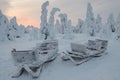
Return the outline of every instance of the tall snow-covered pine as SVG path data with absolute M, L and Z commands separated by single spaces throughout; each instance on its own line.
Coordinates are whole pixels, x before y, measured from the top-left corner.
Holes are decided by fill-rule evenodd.
M 87 8 L 86 21 L 86 32 L 91 36 L 95 36 L 95 23 L 94 16 L 93 9 L 90 3 L 88 3 Z

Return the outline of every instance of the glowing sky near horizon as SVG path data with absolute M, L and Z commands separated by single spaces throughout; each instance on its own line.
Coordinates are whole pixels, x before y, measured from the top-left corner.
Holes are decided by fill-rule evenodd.
M 117 13 L 120 13 L 120 8 L 119 10 L 120 4 L 120 0 L 48 0 L 51 3 L 50 4 L 48 8 L 48 15 L 50 11 L 53 7 L 57 7 L 61 9 L 61 12 L 69 14 L 68 15 L 69 19 L 71 19 L 73 24 L 75 25 L 77 23 L 77 19 L 80 18 L 84 20 L 86 16 L 87 4 L 89 1 L 92 4 L 93 10 L 96 18 L 97 13 L 98 14 L 100 14 L 105 22 L 107 18 L 110 13 L 113 13 L 115 16 L 119 14 Z M 18 24 L 22 24 L 26 26 L 28 25 L 32 25 L 38 27 L 39 27 L 40 23 L 41 7 L 42 3 L 46 1 L 48 1 L 46 0 L 0 0 L 0 8 L 3 12 L 9 19 L 13 17 L 14 16 L 18 17 L 17 18 Z M 56 15 L 57 16 L 59 13 Z

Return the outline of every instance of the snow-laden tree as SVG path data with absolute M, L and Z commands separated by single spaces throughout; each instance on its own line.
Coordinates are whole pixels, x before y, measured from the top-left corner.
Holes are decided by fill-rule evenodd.
M 35 28 L 31 25 L 28 25 L 27 27 L 27 31 L 29 35 L 29 40 L 34 40 L 34 32 L 33 28 Z
M 47 39 L 48 34 L 49 36 L 48 29 L 47 16 L 48 11 L 47 8 L 48 4 L 49 6 L 49 1 L 46 1 L 46 2 L 42 4 L 41 9 L 42 7 L 41 15 L 40 19 L 41 18 L 40 30 L 41 38 Z
M 68 20 L 66 25 L 64 38 L 71 39 L 73 38 L 73 34 L 72 36 L 73 33 L 73 30 L 71 20 Z
M 120 39 L 120 14 L 119 14 L 116 20 L 116 29 L 117 39 Z
M 55 23 L 54 18 L 56 12 L 60 11 L 60 9 L 58 8 L 52 8 L 52 11 L 50 12 L 49 25 L 49 29 L 48 27 L 49 33 L 49 37 L 50 39 L 54 39 L 55 35 L 55 28 L 54 21 Z
M 30 35 L 29 33 L 30 37 L 30 40 L 38 40 L 39 38 L 39 29 L 33 26 L 31 26 L 29 27 L 29 31 Z
M 8 40 L 8 36 L 9 36 L 8 31 L 9 27 L 8 29 L 9 25 L 9 22 L 7 18 L 2 12 L 0 9 L 0 41 L 3 41 Z
M 103 32 L 107 33 L 103 35 L 107 37 L 105 38 L 110 38 L 115 36 L 115 23 L 114 19 L 113 14 L 110 14 L 107 20 L 107 23 L 105 25 L 105 31 Z
M 64 14 L 63 13 L 59 14 L 59 15 L 61 22 L 61 33 L 64 34 L 65 32 L 65 30 L 67 26 L 66 27 L 67 23 L 67 14 Z
M 34 38 L 33 31 L 33 27 L 34 26 L 30 25 L 27 27 L 29 31 L 29 40 L 33 40 Z
M 120 33 L 120 13 L 117 17 L 116 22 L 116 32 L 119 33 Z
M 33 35 L 35 40 L 38 40 L 39 38 L 39 29 L 35 27 L 33 29 Z
M 103 27 L 102 24 L 102 19 L 100 15 L 98 13 L 95 25 L 95 33 L 98 34 L 99 34 Z
M 75 28 L 75 32 L 78 33 L 83 33 L 84 29 L 84 21 L 80 19 L 78 19 L 78 23 L 76 27 Z
M 113 14 L 110 14 L 107 20 L 107 25 L 109 30 L 110 29 L 111 32 L 115 32 L 115 22 Z
M 55 25 L 55 34 L 60 33 L 61 33 L 61 27 L 60 29 L 61 26 L 59 20 L 57 18 Z
M 64 38 L 70 39 L 72 37 L 73 31 L 71 20 L 68 20 L 67 15 L 68 14 L 63 13 L 65 14 L 62 13 L 60 14 L 59 15 L 61 21 L 61 25 L 60 30 L 63 35 L 64 33 Z
M 25 33 L 25 29 L 26 30 L 24 25 L 20 24 L 18 27 L 18 30 L 20 31 L 18 31 L 20 35 L 20 37 L 23 37 Z
M 102 23 L 102 27 L 100 31 L 97 35 L 98 36 L 104 39 L 108 39 L 109 34 L 108 33 L 106 24 L 103 25 Z
M 113 37 L 114 34 L 112 33 L 110 28 L 107 23 L 105 24 L 104 24 L 102 29 L 99 34 L 99 36 L 102 36 L 102 38 L 109 39 L 112 37 Z
M 26 27 L 26 33 L 30 34 L 30 32 L 32 27 L 33 26 L 29 25 Z
M 5 40 L 11 40 L 12 41 L 16 39 L 14 38 L 18 38 L 22 36 L 23 36 L 25 27 L 23 26 L 18 26 L 17 22 L 16 17 L 14 17 L 10 20 L 10 24 L 9 21 L 5 15 L 4 16 L 0 10 L 0 40 L 4 41 Z
M 20 32 L 19 27 L 17 23 L 16 17 L 12 17 L 14 18 L 10 19 L 10 29 L 12 29 L 8 32 L 10 32 L 10 36 L 14 38 L 20 38 L 21 32 L 20 34 L 19 30 Z
M 86 32 L 91 36 L 95 36 L 95 23 L 93 11 L 92 7 L 90 3 L 88 3 L 87 8 L 86 21 Z

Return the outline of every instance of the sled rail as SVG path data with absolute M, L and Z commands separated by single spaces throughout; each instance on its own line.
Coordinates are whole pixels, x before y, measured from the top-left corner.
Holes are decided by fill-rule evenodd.
M 93 58 L 102 56 L 103 53 L 107 53 L 105 51 L 107 50 L 108 42 L 107 40 L 103 40 L 98 39 L 94 40 L 88 40 L 88 43 L 83 45 L 84 44 L 81 44 L 71 43 L 71 51 L 69 51 L 63 52 L 63 56 L 61 57 L 64 61 L 69 60 L 75 64 L 78 65 L 88 61 Z
M 39 77 L 39 75 L 46 64 L 47 64 L 52 61 L 57 57 L 58 47 L 58 41 L 56 40 L 52 40 L 54 41 L 45 41 L 41 43 L 36 44 L 36 47 L 34 49 L 30 50 L 26 50 L 18 51 L 15 49 L 12 50 L 11 53 L 16 66 L 17 66 L 18 69 L 16 75 L 12 76 L 14 78 L 18 77 L 22 74 L 23 70 L 25 70 L 31 75 L 32 75 L 33 78 L 35 78 Z

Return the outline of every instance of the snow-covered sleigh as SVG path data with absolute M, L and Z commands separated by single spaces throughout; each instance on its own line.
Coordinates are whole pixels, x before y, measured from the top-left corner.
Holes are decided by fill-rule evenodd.
M 34 78 L 40 77 L 39 76 L 42 70 L 48 63 L 52 61 L 57 57 L 58 47 L 58 41 L 56 40 L 52 40 L 54 41 L 45 41 L 41 43 L 37 44 L 37 45 L 33 50 L 17 51 L 15 50 L 17 49 L 14 49 L 11 51 L 15 64 L 16 65 L 18 69 L 17 73 L 13 76 L 12 76 L 13 78 L 18 77 L 24 72 L 22 71 L 27 71 L 31 76 L 32 74 L 33 79 Z
M 74 63 L 74 64 L 79 65 L 87 61 L 88 61 L 93 58 L 102 56 L 104 52 L 105 53 L 108 53 L 106 51 L 108 43 L 108 41 L 107 40 L 103 40 L 98 39 L 94 40 L 88 40 L 88 43 L 83 45 L 84 44 L 81 44 L 71 43 L 71 51 L 69 51 L 63 52 L 63 53 L 62 57 L 61 57 L 64 61 L 69 60 Z

